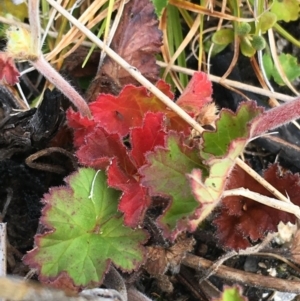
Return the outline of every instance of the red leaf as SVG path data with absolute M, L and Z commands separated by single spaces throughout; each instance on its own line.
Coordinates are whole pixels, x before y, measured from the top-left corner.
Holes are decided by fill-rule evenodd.
M 176 103 L 185 110 L 189 113 L 193 113 L 196 115 L 198 115 L 202 108 L 206 105 L 212 101 L 211 94 L 212 96 L 212 83 L 204 72 L 195 72 L 189 83 L 179 98 Z
M 85 136 L 83 144 L 79 149 L 76 154 L 81 164 L 98 169 L 105 169 L 109 164 L 113 158 L 118 158 L 120 166 L 129 174 L 133 174 L 136 170 L 134 166 L 128 157 L 127 150 L 120 138 L 117 134 L 109 134 L 103 129 L 99 127 L 95 127 L 92 132 Z
M 151 199 L 146 188 L 141 186 L 138 179 L 137 181 L 134 177 L 124 173 L 117 164 L 117 160 L 114 159 L 108 169 L 108 184 L 112 187 L 123 191 L 123 194 L 120 200 L 119 206 L 119 210 L 124 213 L 124 220 L 126 226 L 135 227 L 143 221 L 144 215 L 151 203 Z
M 251 243 L 263 238 L 267 232 L 277 231 L 277 226 L 280 221 L 295 223 L 296 219 L 294 215 L 269 207 L 249 199 L 242 197 L 235 196 L 233 197 L 227 197 L 222 200 L 222 207 L 219 216 L 213 221 L 217 228 L 217 235 L 221 244 L 226 248 L 241 249 L 252 245 Z M 279 175 L 279 169 L 278 165 L 274 164 L 267 169 L 264 173 L 264 177 L 268 182 L 279 190 L 282 194 L 287 194 L 294 204 L 300 205 L 300 179 L 299 174 L 292 174 L 288 172 L 282 176 Z M 260 185 L 239 167 L 235 167 L 231 175 L 227 189 L 232 189 L 242 187 L 261 194 L 272 197 L 272 194 Z
M 95 121 L 96 122 L 110 133 L 117 133 L 121 136 L 125 136 L 128 134 L 131 127 L 141 127 L 143 123 L 143 119 L 146 112 L 164 112 L 170 120 L 170 128 L 187 133 L 189 132 L 189 125 L 176 114 L 165 106 L 157 97 L 148 92 L 146 88 L 142 87 L 136 87 L 128 84 L 120 93 L 118 96 L 103 94 L 99 95 L 96 101 L 90 104 L 90 108 Z M 170 91 L 170 87 L 164 81 L 159 81 L 156 86 L 164 93 L 172 99 L 173 95 Z
M 166 135 L 165 128 L 163 125 L 165 120 L 165 114 L 159 113 L 147 113 L 142 127 L 140 128 L 135 128 L 131 130 L 131 144 L 132 146 L 131 157 L 135 163 L 137 169 L 146 163 L 145 156 L 147 152 L 154 150 L 154 147 L 160 145 L 160 146 L 164 145 L 164 139 Z
M 8 54 L 4 52 L 0 52 L 0 81 L 1 81 L 6 84 L 10 85 L 14 85 L 19 82 L 19 78 L 20 74 L 18 70 L 15 65 L 14 61 L 12 57 L 8 56 Z
M 75 112 L 71 109 L 68 109 L 66 115 L 68 123 L 69 126 L 74 129 L 74 144 L 77 148 L 78 147 L 82 146 L 84 143 L 84 139 L 87 134 L 93 130 L 96 125 L 96 123 L 92 120 L 86 117 L 83 117 L 79 112 Z

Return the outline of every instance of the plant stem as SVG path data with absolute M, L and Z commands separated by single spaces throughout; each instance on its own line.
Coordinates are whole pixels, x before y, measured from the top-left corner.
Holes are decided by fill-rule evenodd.
M 294 97 L 280 93 L 271 91 L 243 83 L 237 81 L 226 79 L 223 80 L 222 78 L 214 75 L 208 74 L 208 78 L 213 82 L 227 85 L 228 86 L 232 87 L 246 91 L 252 92 L 260 95 L 267 96 L 271 98 L 275 98 L 282 101 L 290 101 L 294 99 Z M 184 73 L 191 76 L 197 71 L 179 66 L 178 66 L 173 65 L 169 68 L 174 71 Z M 156 64 L 160 66 L 161 67 L 165 68 L 169 66 L 170 65 L 166 63 L 161 61 L 156 61 Z
M 40 40 L 41 42 L 41 31 L 39 15 L 39 0 L 29 0 L 28 3 L 28 10 L 30 22 L 31 43 L 31 49 L 32 53 L 36 53 L 38 57 L 41 53 Z
M 45 59 L 41 54 L 35 61 L 30 61 L 33 66 L 41 73 L 56 87 L 65 95 L 69 98 L 71 102 L 75 105 L 83 116 L 91 117 L 91 113 L 87 104 L 80 94 L 57 72 Z
M 28 11 L 30 22 L 31 51 L 36 57 L 30 60 L 31 64 L 40 72 L 71 101 L 78 109 L 83 116 L 91 117 L 91 113 L 87 104 L 77 91 L 45 60 L 41 52 L 40 42 L 41 40 L 41 31 L 39 15 L 39 0 L 29 0 L 28 7 Z
M 300 41 L 294 37 L 288 32 L 277 23 L 276 22 L 273 26 L 274 29 L 282 36 L 287 40 L 293 44 L 298 47 L 300 47 Z
M 273 289 L 276 291 L 286 292 L 299 294 L 300 292 L 299 282 L 288 279 L 281 279 L 268 276 L 264 276 L 235 269 L 222 265 L 215 272 L 216 276 L 232 281 L 234 283 L 240 283 L 244 285 L 251 285 L 262 288 L 267 289 Z M 208 260 L 191 254 L 187 254 L 185 258 L 182 259 L 182 264 L 186 266 L 194 269 L 197 271 L 210 268 L 213 264 L 213 262 Z
M 267 132 L 268 131 L 281 126 L 294 120 L 300 118 L 300 97 L 296 97 L 293 101 L 283 104 L 280 106 L 269 110 L 265 112 L 254 120 L 252 127 L 252 132 L 251 137 L 255 137 Z

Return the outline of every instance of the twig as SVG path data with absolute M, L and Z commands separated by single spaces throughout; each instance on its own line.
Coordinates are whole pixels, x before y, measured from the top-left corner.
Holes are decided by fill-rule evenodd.
M 30 19 L 30 23 L 31 43 L 31 51 L 37 53 L 37 55 L 41 55 L 41 49 L 40 45 L 41 37 L 41 29 L 40 25 L 39 8 L 39 0 L 29 0 L 28 3 L 28 8 Z
M 222 256 L 215 262 L 213 264 L 208 270 L 206 270 L 204 274 L 199 281 L 199 283 L 200 283 L 212 275 L 216 273 L 217 270 L 224 262 L 233 257 L 239 255 L 245 256 L 246 255 L 250 255 L 258 252 L 262 249 L 266 247 L 273 239 L 276 235 L 276 233 L 268 233 L 268 234 L 262 242 L 252 247 L 249 247 L 244 250 L 236 251 L 234 250 L 225 254 Z
M 222 78 L 214 75 L 208 74 L 209 79 L 214 82 L 219 83 L 221 83 L 221 79 L 223 84 L 240 89 L 245 91 L 249 91 L 254 93 L 272 98 L 274 98 L 278 99 L 282 101 L 291 101 L 295 99 L 294 97 L 287 95 L 271 91 L 242 83 L 235 81 L 227 79 L 222 80 Z M 183 73 L 191 76 L 197 71 L 190 69 L 174 65 L 169 68 L 174 71 Z M 167 67 L 168 65 L 167 63 L 160 61 L 156 61 L 157 64 L 161 67 Z
M 258 287 L 266 289 L 271 289 L 283 292 L 288 292 L 298 294 L 300 294 L 300 288 L 299 281 L 288 280 L 275 278 L 267 276 L 259 275 L 235 269 L 221 265 L 214 275 L 232 281 L 236 283 L 240 283 L 246 285 Z M 182 260 L 182 264 L 196 270 L 209 269 L 214 263 L 208 260 L 191 254 L 187 254 L 187 256 Z
M 0 223 L 0 276 L 6 276 L 6 272 L 7 254 L 7 249 L 6 240 L 7 236 L 6 231 L 6 223 Z
M 50 155 L 53 153 L 60 153 L 68 157 L 73 165 L 74 169 L 77 169 L 77 165 L 76 161 L 74 157 L 71 153 L 64 149 L 59 147 L 51 147 L 44 149 L 37 152 L 33 154 L 26 158 L 25 163 L 31 168 L 55 173 L 62 174 L 66 172 L 66 169 L 62 167 L 61 166 L 35 162 L 37 159 L 42 157 L 46 155 Z
M 294 214 L 299 220 L 300 218 L 300 207 L 295 205 L 290 202 L 283 202 L 273 198 L 268 197 L 244 188 L 239 188 L 235 189 L 229 190 L 224 191 L 222 196 L 224 197 L 231 196 L 242 196 L 263 204 L 270 207 L 287 212 Z
M 151 92 L 156 96 L 165 104 L 174 111 L 181 117 L 189 124 L 199 132 L 203 132 L 204 130 L 200 125 L 183 110 L 178 106 L 168 97 L 156 87 L 148 80 L 133 66 L 129 64 L 115 52 L 104 44 L 101 40 L 70 14 L 60 5 L 56 1 L 52 0 L 46 0 L 51 5 L 57 10 L 72 23 L 81 31 L 93 42 L 103 50 L 106 51 L 107 55 L 111 57 L 115 61 L 122 67 L 139 82 Z

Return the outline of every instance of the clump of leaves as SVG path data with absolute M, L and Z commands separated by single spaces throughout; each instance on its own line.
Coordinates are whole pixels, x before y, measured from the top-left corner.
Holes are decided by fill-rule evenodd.
M 47 228 L 46 232 L 35 237 L 36 247 L 27 254 L 24 261 L 31 266 L 38 269 L 40 280 L 45 281 L 49 279 L 56 282 L 70 282 L 79 287 L 101 283 L 111 262 L 120 269 L 128 272 L 137 269 L 142 263 L 144 258 L 143 243 L 148 236 L 141 230 L 130 229 L 142 224 L 145 213 L 151 204 L 151 197 L 158 192 L 171 201 L 160 219 L 160 226 L 165 229 L 165 238 L 187 229 L 189 218 L 199 205 L 194 199 L 188 185 L 188 180 L 185 174 L 191 172 L 194 167 L 203 168 L 197 149 L 187 145 L 190 132 L 190 127 L 175 114 L 167 109 L 161 102 L 143 87 L 136 87 L 129 85 L 122 90 L 119 96 L 100 95 L 97 100 L 89 105 L 94 119 L 89 119 L 69 109 L 67 116 L 69 124 L 74 130 L 74 144 L 78 147 L 77 156 L 81 164 L 94 168 L 82 168 L 65 180 L 68 186 L 53 188 L 43 199 L 45 206 L 42 213 L 41 223 Z M 191 104 L 191 91 L 187 90 L 186 95 L 182 95 L 180 103 L 196 113 L 202 105 L 210 102 L 211 87 L 205 74 L 197 73 L 191 82 L 196 81 L 210 88 L 207 92 L 202 90 L 197 102 L 194 98 Z M 171 95 L 168 85 L 160 81 L 157 85 L 167 94 Z M 151 182 L 151 175 L 155 176 L 154 182 Z M 163 184 L 158 187 L 157 179 Z M 162 178 L 168 182 L 163 183 Z
M 204 132 L 200 142 L 192 138 L 190 127 L 143 87 L 128 85 L 116 96 L 101 94 L 89 107 L 92 113 L 92 119 L 86 118 L 70 109 L 67 114 L 69 124 L 74 130 L 74 144 L 77 148 L 76 154 L 81 164 L 103 171 L 97 172 L 91 169 L 81 169 L 67 180 L 68 187 L 54 188 L 44 199 L 46 204 L 41 222 L 50 230 L 36 237 L 36 248 L 26 256 L 25 262 L 39 270 L 41 279 L 57 279 L 63 272 L 64 278 L 68 277 L 78 286 L 84 286 L 91 283 L 100 283 L 111 261 L 125 272 L 137 269 L 143 261 L 143 250 L 142 245 L 147 236 L 143 231 L 130 229 L 142 226 L 146 210 L 151 206 L 153 197 L 158 196 L 169 202 L 155 223 L 162 229 L 164 238 L 174 240 L 180 232 L 193 231 L 212 211 L 220 202 L 224 189 L 230 185 L 230 175 L 237 159 L 247 143 L 252 137 L 289 120 L 299 112 L 297 103 L 288 103 L 265 113 L 252 102 L 242 103 L 236 113 L 224 109 L 215 124 L 216 128 L 215 132 Z M 197 118 L 202 109 L 211 103 L 211 85 L 204 73 L 195 73 L 188 88 L 178 101 L 193 117 Z M 79 243 L 88 247 L 83 254 L 88 254 L 88 260 L 74 259 Z M 172 96 L 168 85 L 161 81 L 156 84 L 165 94 Z M 96 260 L 95 251 L 105 243 L 103 258 Z M 278 215 L 274 220 L 285 219 L 285 215 Z M 272 230 L 268 221 L 265 231 Z M 122 236 L 126 236 L 127 244 L 122 242 Z M 204 89 L 194 89 L 198 84 Z M 226 237 L 224 245 L 231 240 Z M 122 243 L 126 248 L 126 252 L 122 252 L 123 248 Z M 80 276 L 86 273 L 92 273 L 87 276 Z M 60 253 L 62 258 L 55 259 Z
M 125 214 L 125 224 L 136 227 L 143 219 L 144 214 L 151 204 L 151 192 L 157 183 L 151 183 L 150 179 L 141 179 L 149 172 L 158 179 L 165 178 L 162 171 L 171 181 L 161 186 L 166 188 L 158 194 L 170 196 L 169 191 L 173 189 L 181 208 L 177 208 L 177 201 L 173 202 L 168 211 L 171 219 L 165 222 L 165 228 L 174 229 L 181 218 L 193 213 L 197 205 L 188 189 L 188 183 L 184 173 L 189 172 L 194 168 L 202 166 L 197 149 L 190 148 L 185 142 L 190 132 L 190 127 L 176 114 L 168 109 L 158 98 L 151 94 L 143 87 L 136 87 L 128 85 L 124 88 L 118 96 L 100 95 L 97 100 L 89 105 L 94 119 L 83 118 L 77 113 L 69 110 L 68 115 L 69 125 L 75 130 L 74 137 L 74 142 L 79 148 L 76 154 L 81 164 L 99 169 L 107 168 L 108 182 L 110 186 L 123 191 L 119 206 L 119 210 Z M 194 90 L 189 87 L 181 97 L 179 105 L 188 107 L 192 114 L 197 115 L 200 108 L 211 102 L 211 85 L 204 73 L 197 73 L 190 82 L 191 88 L 198 83 L 203 89 Z M 173 97 L 168 85 L 159 80 L 157 87 L 167 95 Z M 167 154 L 150 155 L 155 150 Z M 152 164 L 158 160 L 166 160 L 162 163 Z M 176 171 L 177 178 L 170 175 Z M 170 209 L 175 207 L 175 213 Z M 169 164 L 169 169 L 164 168 Z

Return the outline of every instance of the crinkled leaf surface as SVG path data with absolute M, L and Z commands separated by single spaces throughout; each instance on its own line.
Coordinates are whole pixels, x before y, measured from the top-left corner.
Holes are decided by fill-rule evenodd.
M 163 214 L 159 219 L 159 222 L 165 230 L 165 236 L 169 236 L 176 227 L 181 228 L 180 223 L 187 223 L 187 218 L 194 212 L 197 207 L 197 203 L 194 198 L 191 192 L 186 174 L 190 172 L 194 167 L 203 168 L 197 150 L 188 147 L 184 144 L 181 136 L 174 132 L 169 132 L 166 143 L 166 147 L 159 147 L 155 148 L 154 152 L 150 153 L 146 156 L 148 164 L 141 168 L 139 171 L 142 176 L 142 184 L 149 188 L 153 196 L 157 195 L 168 196 L 170 197 L 170 204 Z
M 288 222 L 295 223 L 296 219 L 294 215 L 283 211 L 272 208 L 247 198 L 239 196 L 225 197 L 221 202 L 222 206 L 219 210 L 220 213 L 214 221 L 217 228 L 216 236 L 223 247 L 233 249 L 244 249 L 251 246 L 251 242 L 255 242 L 260 239 L 263 239 L 267 233 L 277 231 L 277 226 L 280 221 L 286 223 Z M 299 174 L 293 174 L 289 172 L 282 175 L 279 166 L 275 164 L 270 166 L 263 174 L 265 180 L 278 189 L 282 193 L 288 195 L 294 205 L 300 205 L 300 179 Z M 226 189 L 233 189 L 242 187 L 266 196 L 272 197 L 272 194 L 263 187 L 254 179 L 245 172 L 240 167 L 236 166 L 230 176 Z
M 162 44 L 162 33 L 159 29 L 159 23 L 154 11 L 153 4 L 148 0 L 132 0 L 126 2 L 125 7 L 116 31 L 113 37 L 110 47 L 129 64 L 135 68 L 145 77 L 154 84 L 159 78 L 159 67 L 156 63 L 156 54 L 160 53 L 160 48 Z M 129 84 L 140 85 L 132 76 L 113 59 L 108 56 L 106 56 L 102 65 L 87 92 L 87 98 L 89 102 L 96 99 L 100 92 L 117 95 L 124 86 Z
M 86 286 L 90 284 L 101 283 L 105 273 L 108 269 L 111 262 L 124 271 L 131 271 L 138 268 L 144 259 L 144 251 L 141 245 L 147 238 L 146 234 L 141 230 L 133 230 L 123 226 L 123 218 L 117 211 L 117 204 L 120 193 L 113 189 L 107 187 L 106 177 L 103 171 L 97 172 L 89 168 L 83 168 L 66 179 L 66 187 L 58 187 L 51 189 L 49 194 L 45 195 L 44 201 L 46 205 L 43 210 L 41 221 L 49 230 L 44 234 L 36 236 L 35 241 L 36 247 L 25 256 L 25 262 L 31 266 L 38 269 L 41 280 L 54 279 L 64 272 L 69 275 L 77 286 Z
M 235 164 L 235 160 L 242 152 L 246 144 L 247 140 L 245 139 L 241 139 L 234 141 L 230 144 L 230 148 L 227 154 L 223 157 L 219 159 L 211 159 L 207 162 L 210 167 L 209 173 L 209 177 L 205 178 L 202 173 L 201 169 L 194 169 L 189 176 L 190 180 L 190 184 L 192 188 L 193 193 L 195 197 L 201 205 L 201 209 L 198 212 L 198 218 L 192 222 L 191 221 L 192 228 L 196 228 L 198 224 L 204 220 L 213 210 L 219 202 L 226 185 L 227 178 Z
M 123 192 L 119 205 L 119 210 L 124 213 L 125 224 L 132 227 L 136 226 L 143 220 L 145 212 L 151 204 L 151 199 L 148 193 L 148 189 L 142 186 L 139 179 L 140 177 L 136 169 L 134 173 L 125 173 L 121 165 L 117 163 L 117 160 L 113 160 L 108 169 L 108 182 L 110 186 L 120 190 Z M 146 163 L 145 154 L 153 150 L 155 146 L 164 145 L 166 133 L 164 124 L 165 118 L 165 114 L 159 113 L 147 113 L 144 119 L 143 126 L 141 127 L 131 129 L 130 133 L 132 149 L 129 155 L 136 168 L 143 166 Z
M 130 174 L 137 172 L 135 167 L 128 156 L 127 152 L 128 152 L 119 135 L 115 134 L 108 134 L 103 128 L 99 127 L 94 127 L 90 133 L 86 135 L 84 141 L 82 145 L 76 153 L 77 156 L 81 164 L 98 169 L 105 169 L 109 164 L 113 158 L 117 158 L 119 161 L 119 163 L 123 170 Z
M 144 116 L 146 112 L 164 112 L 170 120 L 170 127 L 179 131 L 186 131 L 189 127 L 182 119 L 170 110 L 155 96 L 147 91 L 147 89 L 143 87 L 136 87 L 132 85 L 126 85 L 117 97 L 116 96 L 105 94 L 100 94 L 96 101 L 90 104 L 90 108 L 95 121 L 100 126 L 106 129 L 107 133 L 118 133 L 121 137 L 125 136 L 129 133 L 129 129 L 133 127 L 138 127 L 142 126 Z M 160 80 L 156 86 L 169 97 L 172 99 L 173 95 L 170 91 L 170 87 L 164 82 Z

